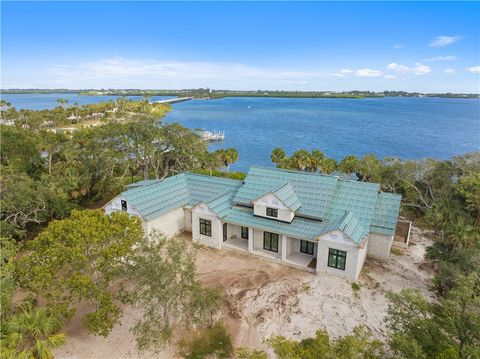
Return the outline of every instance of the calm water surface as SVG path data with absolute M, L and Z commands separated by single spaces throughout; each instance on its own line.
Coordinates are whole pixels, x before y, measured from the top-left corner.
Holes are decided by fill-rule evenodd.
M 67 93 L 60 93 L 56 94 L 2 94 L 1 98 L 6 101 L 9 102 L 18 109 L 28 109 L 35 110 L 52 109 L 59 105 L 56 99 L 64 99 L 68 100 L 68 106 L 72 106 L 76 102 L 81 105 L 96 103 L 103 101 L 106 102 L 120 97 L 122 96 L 89 96 Z M 174 96 L 152 96 L 151 100 L 155 101 L 163 99 L 171 98 Z M 139 100 L 143 98 L 142 96 L 126 96 L 126 98 L 134 100 Z
M 296 99 L 274 98 L 229 98 L 217 100 L 195 100 L 172 105 L 175 110 L 167 114 L 165 122 L 176 122 L 193 129 L 218 130 L 225 131 L 225 142 L 212 144 L 211 149 L 234 147 L 238 149 L 240 156 L 239 161 L 231 168 L 235 170 L 245 170 L 252 165 L 271 165 L 270 154 L 275 147 L 281 147 L 289 154 L 302 147 L 310 150 L 318 148 L 337 160 L 349 154 L 360 156 L 371 153 L 380 157 L 395 156 L 404 159 L 436 158 L 443 159 L 480 149 L 480 101 L 475 99 L 406 98 L 394 98 L 374 99 Z M 70 106 L 75 102 L 85 104 L 114 99 L 118 96 L 81 96 L 73 94 L 60 94 L 38 95 L 2 95 L 2 98 L 19 108 L 41 109 L 56 107 L 56 98 L 67 98 Z M 129 96 L 133 99 L 140 99 L 140 96 Z M 155 100 L 167 97 L 152 97 Z
M 270 154 L 275 147 L 281 147 L 289 154 L 298 149 L 303 148 L 310 150 L 318 148 L 328 155 L 338 160 L 347 155 L 361 156 L 371 153 L 381 157 L 394 156 L 404 159 L 434 158 L 443 159 L 480 149 L 480 101 L 475 99 L 403 98 L 394 98 L 376 99 L 296 99 L 274 98 L 229 98 L 218 100 L 198 100 L 174 104 L 174 110 L 167 115 L 166 122 L 178 122 L 192 129 L 220 130 L 225 131 L 225 142 L 211 145 L 212 150 L 219 148 L 232 147 L 238 148 L 240 159 L 232 168 L 238 170 L 245 170 L 251 165 L 271 165 Z

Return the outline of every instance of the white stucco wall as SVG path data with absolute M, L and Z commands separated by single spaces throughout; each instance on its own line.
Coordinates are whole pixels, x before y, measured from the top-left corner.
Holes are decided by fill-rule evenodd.
M 358 252 L 357 265 L 356 273 L 356 277 L 357 279 L 360 274 L 366 259 L 368 251 L 368 241 L 367 239 L 363 248 L 359 248 Z
M 370 233 L 368 237 L 368 246 L 367 257 L 382 260 L 386 260 L 389 258 L 390 252 L 393 242 L 393 236 L 386 236 L 374 233 Z
M 273 194 L 269 193 L 264 196 L 257 199 L 254 203 L 254 215 L 260 216 L 268 218 L 273 218 L 275 217 L 270 217 L 266 215 L 266 207 L 278 209 L 278 217 L 275 219 L 286 222 L 291 222 L 294 217 L 294 213 L 291 209 L 287 207 Z
M 344 237 L 343 233 L 339 231 L 334 231 L 319 238 L 317 250 L 317 267 L 316 271 L 330 274 L 345 278 L 352 282 L 356 281 L 363 265 L 365 255 L 365 251 L 357 247 L 354 242 Z M 345 251 L 347 253 L 346 256 L 345 270 L 328 267 L 328 258 L 329 248 Z M 362 265 L 358 264 L 362 261 Z
M 185 230 L 191 232 L 192 230 L 192 212 L 191 208 L 184 208 L 184 216 L 185 220 L 184 227 Z
M 223 239 L 223 229 L 221 220 L 205 205 L 202 204 L 193 208 L 192 213 L 192 240 L 202 244 L 220 249 L 222 247 Z M 212 221 L 212 236 L 200 235 L 200 227 L 199 220 L 200 218 Z
M 115 211 L 122 211 L 121 205 L 121 201 L 126 199 L 119 195 L 106 204 L 103 208 L 106 214 L 109 214 Z M 138 211 L 133 207 L 130 204 L 127 199 L 127 213 L 137 216 L 141 217 Z
M 227 224 L 227 231 L 228 239 L 229 239 L 234 236 L 235 236 L 240 239 L 241 239 L 241 227 L 240 225 L 232 224 Z
M 185 228 L 185 216 L 183 208 L 177 208 L 167 213 L 148 221 L 146 224 L 146 233 L 148 234 L 155 230 L 161 232 L 168 238 L 170 238 L 177 234 L 181 233 Z
M 121 200 L 125 198 L 119 195 L 113 199 L 105 205 L 104 205 L 103 209 L 107 215 L 117 211 L 123 212 L 122 208 L 121 207 Z M 127 202 L 127 210 L 126 212 L 131 215 L 139 217 L 142 221 L 142 224 L 144 232 L 147 233 L 147 222 L 143 220 L 143 219 L 140 214 L 134 207 L 130 205 L 128 201 Z

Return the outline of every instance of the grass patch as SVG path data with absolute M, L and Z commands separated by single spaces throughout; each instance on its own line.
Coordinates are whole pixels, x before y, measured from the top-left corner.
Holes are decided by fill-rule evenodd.
M 268 359 L 268 358 L 265 352 L 258 350 L 245 348 L 241 347 L 236 349 L 236 354 L 235 359 Z
M 233 354 L 234 348 L 232 342 L 232 338 L 222 322 L 216 322 L 213 326 L 205 328 L 200 328 L 191 335 L 187 335 L 180 343 L 181 350 L 180 355 L 186 359 L 202 359 L 210 357 L 217 358 L 230 358 Z
M 354 296 L 358 298 L 359 296 L 360 291 L 361 287 L 358 283 L 354 282 L 351 285 L 353 293 L 354 293 Z
M 403 251 L 400 248 L 394 247 L 391 248 L 391 253 L 393 253 L 395 255 L 399 256 L 404 255 Z
M 302 292 L 310 293 L 311 289 L 311 287 L 308 283 L 304 282 L 302 285 Z

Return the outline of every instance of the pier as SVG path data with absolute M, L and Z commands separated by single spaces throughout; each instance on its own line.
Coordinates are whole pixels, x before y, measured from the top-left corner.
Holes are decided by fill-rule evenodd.
M 155 103 L 160 104 L 170 104 L 182 102 L 191 100 L 194 98 L 192 97 L 178 97 L 180 98 L 175 98 L 163 100 L 154 101 L 150 102 L 153 104 Z
M 225 137 L 225 132 L 223 131 L 212 131 L 214 132 L 206 131 L 202 131 L 200 134 L 202 140 L 211 142 L 216 141 L 223 141 Z

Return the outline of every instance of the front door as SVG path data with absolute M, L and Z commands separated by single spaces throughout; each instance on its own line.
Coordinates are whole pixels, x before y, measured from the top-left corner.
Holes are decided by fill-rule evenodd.
M 223 240 L 224 242 L 227 241 L 227 223 L 224 223 L 223 226 Z

